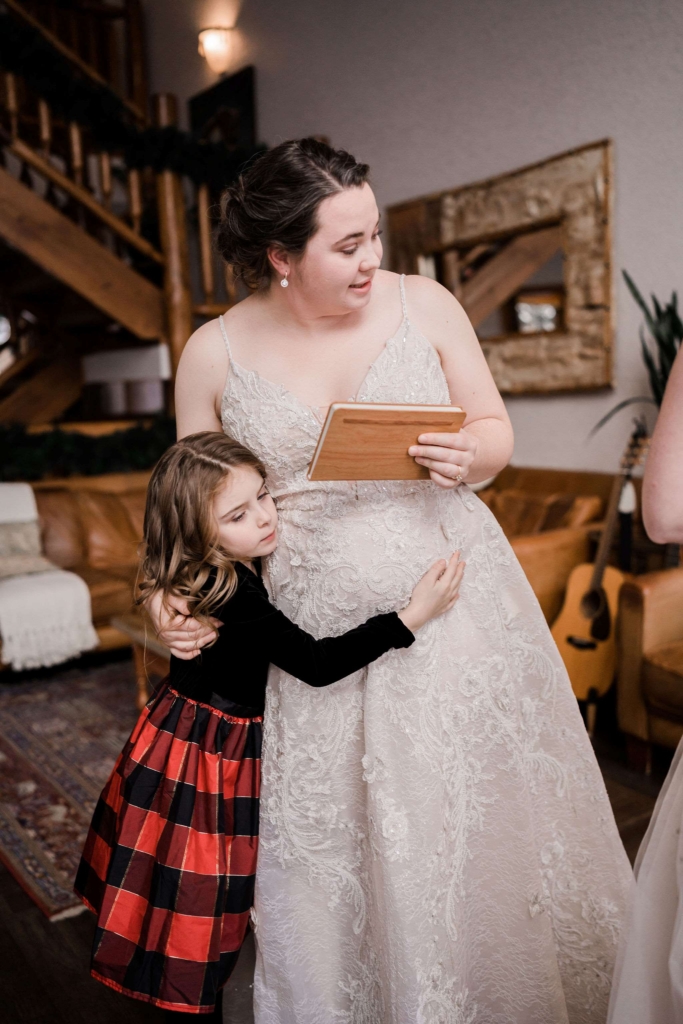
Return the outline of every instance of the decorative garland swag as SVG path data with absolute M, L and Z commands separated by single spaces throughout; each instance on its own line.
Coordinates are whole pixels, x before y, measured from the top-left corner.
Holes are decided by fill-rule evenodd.
M 195 134 L 173 127 L 141 129 L 131 123 L 129 111 L 113 91 L 86 78 L 33 27 L 20 21 L 0 1 L 0 67 L 23 78 L 33 91 L 48 102 L 52 111 L 66 122 L 74 122 L 88 129 L 95 144 L 106 152 L 123 153 L 127 167 L 140 169 L 150 167 L 158 172 L 167 169 L 188 177 L 197 184 L 207 183 L 213 191 L 220 191 L 235 180 L 246 163 L 265 150 L 264 145 L 249 149 L 230 150 L 224 143 L 202 141 Z
M 24 425 L 0 426 L 0 481 L 29 481 L 78 475 L 91 476 L 109 473 L 138 471 L 151 468 L 176 439 L 175 419 L 160 415 L 148 426 L 140 425 L 101 436 L 93 436 L 57 429 L 34 434 L 28 433 Z

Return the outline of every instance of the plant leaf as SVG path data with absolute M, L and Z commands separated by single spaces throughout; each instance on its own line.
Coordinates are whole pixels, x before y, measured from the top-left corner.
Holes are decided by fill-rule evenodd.
M 659 404 L 650 396 L 636 396 L 624 400 L 620 402 L 614 407 L 604 416 L 600 420 L 591 430 L 588 435 L 588 439 L 590 439 L 617 413 L 627 406 L 638 403 Z
M 657 405 L 660 407 L 663 395 L 662 376 L 641 330 L 640 338 L 642 354 L 648 373 L 651 388 L 654 399 Z
M 644 316 L 649 329 L 654 335 L 656 328 L 652 315 L 646 303 L 634 282 L 628 274 L 626 270 L 622 270 L 622 274 L 629 289 L 633 297 L 642 310 Z

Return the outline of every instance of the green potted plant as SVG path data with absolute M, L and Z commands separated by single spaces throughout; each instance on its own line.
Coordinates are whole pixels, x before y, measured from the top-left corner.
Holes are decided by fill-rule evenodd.
M 629 274 L 624 270 L 622 273 L 627 286 L 643 313 L 646 327 L 652 340 L 652 344 L 646 337 L 642 326 L 640 330 L 641 352 L 647 371 L 652 394 L 648 396 L 634 396 L 621 401 L 598 422 L 591 432 L 591 437 L 620 410 L 632 404 L 647 402 L 660 407 L 672 365 L 683 340 L 683 323 L 678 311 L 677 293 L 673 292 L 670 300 L 664 307 L 653 294 L 651 311 Z

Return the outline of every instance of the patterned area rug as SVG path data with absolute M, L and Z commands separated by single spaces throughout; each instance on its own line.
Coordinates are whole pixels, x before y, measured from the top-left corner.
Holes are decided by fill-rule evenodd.
M 125 661 L 88 669 L 75 669 L 31 682 L 0 685 L 0 858 L 50 919 L 55 920 L 77 913 L 85 907 L 71 891 L 82 847 L 97 798 L 138 716 L 135 707 L 135 678 L 131 662 Z

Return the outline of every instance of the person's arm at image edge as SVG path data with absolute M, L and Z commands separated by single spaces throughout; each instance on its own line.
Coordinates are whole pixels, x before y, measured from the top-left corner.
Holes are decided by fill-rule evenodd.
M 414 276 L 407 279 L 406 288 L 409 315 L 414 324 L 436 349 L 447 381 L 452 403 L 462 407 L 467 413 L 463 436 L 460 440 L 457 435 L 440 435 L 452 438 L 455 446 L 447 461 L 462 466 L 465 461 L 468 472 L 463 474 L 468 483 L 477 483 L 493 476 L 506 466 L 512 456 L 514 440 L 512 428 L 506 408 L 494 382 L 476 334 L 462 306 L 446 288 L 429 278 Z M 424 463 L 430 470 L 438 473 L 438 463 L 444 452 L 431 450 L 437 446 L 431 440 L 438 435 L 424 435 L 431 442 L 420 446 L 424 455 L 432 459 Z M 453 483 L 440 474 L 436 482 L 446 486 Z M 468 445 L 460 460 L 459 444 L 462 440 Z
M 649 537 L 657 543 L 683 543 L 683 348 L 681 348 L 673 365 L 649 450 L 643 483 L 643 521 Z

